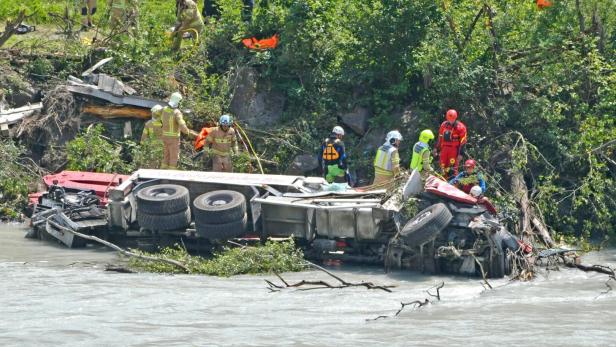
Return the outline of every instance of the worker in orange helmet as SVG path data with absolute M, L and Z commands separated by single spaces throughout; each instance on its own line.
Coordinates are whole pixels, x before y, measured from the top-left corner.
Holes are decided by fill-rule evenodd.
M 439 156 L 439 163 L 444 176 L 448 180 L 458 174 L 458 165 L 462 158 L 467 140 L 467 131 L 466 127 L 458 118 L 458 112 L 454 109 L 449 109 L 446 113 L 446 119 L 440 126 L 437 142 L 434 149 L 434 157 Z

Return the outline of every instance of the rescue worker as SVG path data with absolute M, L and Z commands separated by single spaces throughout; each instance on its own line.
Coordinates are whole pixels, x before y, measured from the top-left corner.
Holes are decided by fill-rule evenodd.
M 211 128 L 205 140 L 211 151 L 213 164 L 213 171 L 222 172 L 233 172 L 233 167 L 231 157 L 232 153 L 239 153 L 239 149 L 235 129 L 232 128 L 233 121 L 231 115 L 225 114 L 220 117 L 218 127 Z
M 433 171 L 431 164 L 431 156 L 429 146 L 429 142 L 434 139 L 434 135 L 432 131 L 428 129 L 421 131 L 419 136 L 419 140 L 413 147 L 413 152 L 410 165 L 410 170 L 416 170 L 422 174 L 422 177 L 424 177 L 429 173 Z
M 335 126 L 328 138 L 323 141 L 321 148 L 321 152 L 318 159 L 323 172 L 324 177 L 328 183 L 343 183 L 347 181 L 346 176 L 347 163 L 346 162 L 347 157 L 346 155 L 345 146 L 342 139 L 345 134 L 344 129 L 340 126 Z
M 82 18 L 81 23 L 82 25 L 80 30 L 85 31 L 93 27 L 92 16 L 96 13 L 97 7 L 97 0 L 81 0 L 82 5 L 81 10 Z
M 163 108 L 161 105 L 156 105 L 151 109 L 152 113 L 152 118 L 145 123 L 141 138 L 141 153 L 146 159 L 142 164 L 143 168 L 153 169 L 157 169 L 160 167 L 163 155 L 162 126 L 161 116 Z
M 173 47 L 176 52 L 181 48 L 181 43 L 184 33 L 189 32 L 193 33 L 191 29 L 196 31 L 199 36 L 204 28 L 204 23 L 203 18 L 196 4 L 193 0 L 178 0 L 178 10 L 177 21 L 173 32 L 174 40 Z
M 464 171 L 461 172 L 448 182 L 453 185 L 454 185 L 462 190 L 467 193 L 471 193 L 471 190 L 476 186 L 481 189 L 481 194 L 485 193 L 486 189 L 486 184 L 482 174 L 475 170 L 476 164 L 475 160 L 471 159 L 467 159 L 464 165 Z
M 107 0 L 107 5 L 110 10 L 110 22 L 111 28 L 122 25 L 128 25 L 126 22 L 127 20 L 129 0 Z
M 446 120 L 441 124 L 437 141 L 434 151 L 435 156 L 439 155 L 440 167 L 445 178 L 448 179 L 458 174 L 458 166 L 464 152 L 465 145 L 467 141 L 467 131 L 466 127 L 462 122 L 458 120 L 458 114 L 456 110 L 451 109 L 446 112 Z
M 180 148 L 180 137 L 181 133 L 195 137 L 199 134 L 187 127 L 180 110 L 178 109 L 182 96 L 179 92 L 175 92 L 170 96 L 168 105 L 164 106 L 161 112 L 163 152 L 163 161 L 161 165 L 161 169 L 176 169 L 179 158 Z
M 146 122 L 142 133 L 141 142 L 148 140 L 161 140 L 162 136 L 162 122 L 161 117 L 163 109 L 162 105 L 155 105 L 151 110 L 151 115 L 152 113 L 151 119 Z
M 402 139 L 402 136 L 400 132 L 396 130 L 391 130 L 386 137 L 386 141 L 382 146 L 378 148 L 374 163 L 375 175 L 373 185 L 382 188 L 389 188 L 394 179 L 400 172 L 400 159 L 398 151 L 398 148 Z

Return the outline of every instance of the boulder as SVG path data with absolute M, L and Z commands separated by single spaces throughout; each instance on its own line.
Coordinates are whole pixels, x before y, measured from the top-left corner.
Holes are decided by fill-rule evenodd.
M 364 135 L 368 128 L 368 121 L 371 115 L 370 110 L 366 108 L 357 106 L 352 112 L 340 116 L 342 122 L 354 132 L 360 135 Z
M 315 170 L 319 167 L 319 163 L 316 155 L 303 154 L 295 157 L 291 164 L 289 166 L 287 170 L 287 174 L 292 175 L 301 175 Z
M 251 127 L 256 127 L 269 126 L 278 123 L 282 117 L 286 99 L 282 93 L 271 91 L 267 87 L 259 83 L 257 71 L 253 68 L 244 68 L 239 70 L 235 77 L 235 81 L 233 97 L 230 105 L 230 109 L 234 116 Z

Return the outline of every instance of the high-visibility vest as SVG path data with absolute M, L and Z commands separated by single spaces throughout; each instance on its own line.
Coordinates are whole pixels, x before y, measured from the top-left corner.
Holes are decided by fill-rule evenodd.
M 392 158 L 393 154 L 397 151 L 397 148 L 389 144 L 385 144 L 378 148 L 374 163 L 375 171 L 380 174 L 387 175 L 393 175 L 393 167 Z
M 423 170 L 423 157 L 425 152 L 429 152 L 429 148 L 428 145 L 422 142 L 418 142 L 414 145 L 413 150 L 413 152 L 410 167 L 411 170 L 416 170 L 420 172 Z
M 162 121 L 153 119 L 145 123 L 144 130 L 144 131 L 147 137 L 151 139 L 159 139 L 162 134 Z
M 172 137 L 180 137 L 180 128 L 176 121 L 175 116 L 175 110 L 169 106 L 165 106 L 162 111 L 161 119 L 163 127 L 163 133 L 162 131 L 163 136 Z
M 335 139 L 334 141 L 328 139 L 326 140 L 325 141 L 325 147 L 323 151 L 322 158 L 327 162 L 335 161 L 339 159 L 340 158 L 340 154 L 336 149 L 334 145 L 336 143 Z

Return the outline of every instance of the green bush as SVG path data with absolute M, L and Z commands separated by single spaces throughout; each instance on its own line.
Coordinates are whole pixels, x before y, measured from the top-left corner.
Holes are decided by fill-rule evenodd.
M 99 124 L 89 128 L 82 134 L 78 136 L 67 144 L 67 157 L 68 161 L 67 170 L 99 172 L 129 173 L 133 170 L 133 166 L 122 159 L 122 146 L 118 144 L 114 144 L 102 136 L 104 129 L 103 125 Z
M 305 270 L 303 252 L 295 247 L 295 243 L 291 240 L 281 242 L 269 241 L 262 245 L 254 247 L 234 248 L 224 248 L 222 252 L 216 253 L 212 259 L 207 259 L 197 256 L 192 256 L 183 247 L 166 248 L 157 254 L 150 254 L 145 252 L 135 251 L 142 254 L 161 257 L 178 261 L 186 265 L 190 273 L 226 277 L 243 274 L 251 274 L 293 272 Z M 145 261 L 138 258 L 131 258 L 129 262 L 130 267 L 137 270 L 164 273 L 178 273 L 182 271 L 169 263 Z

